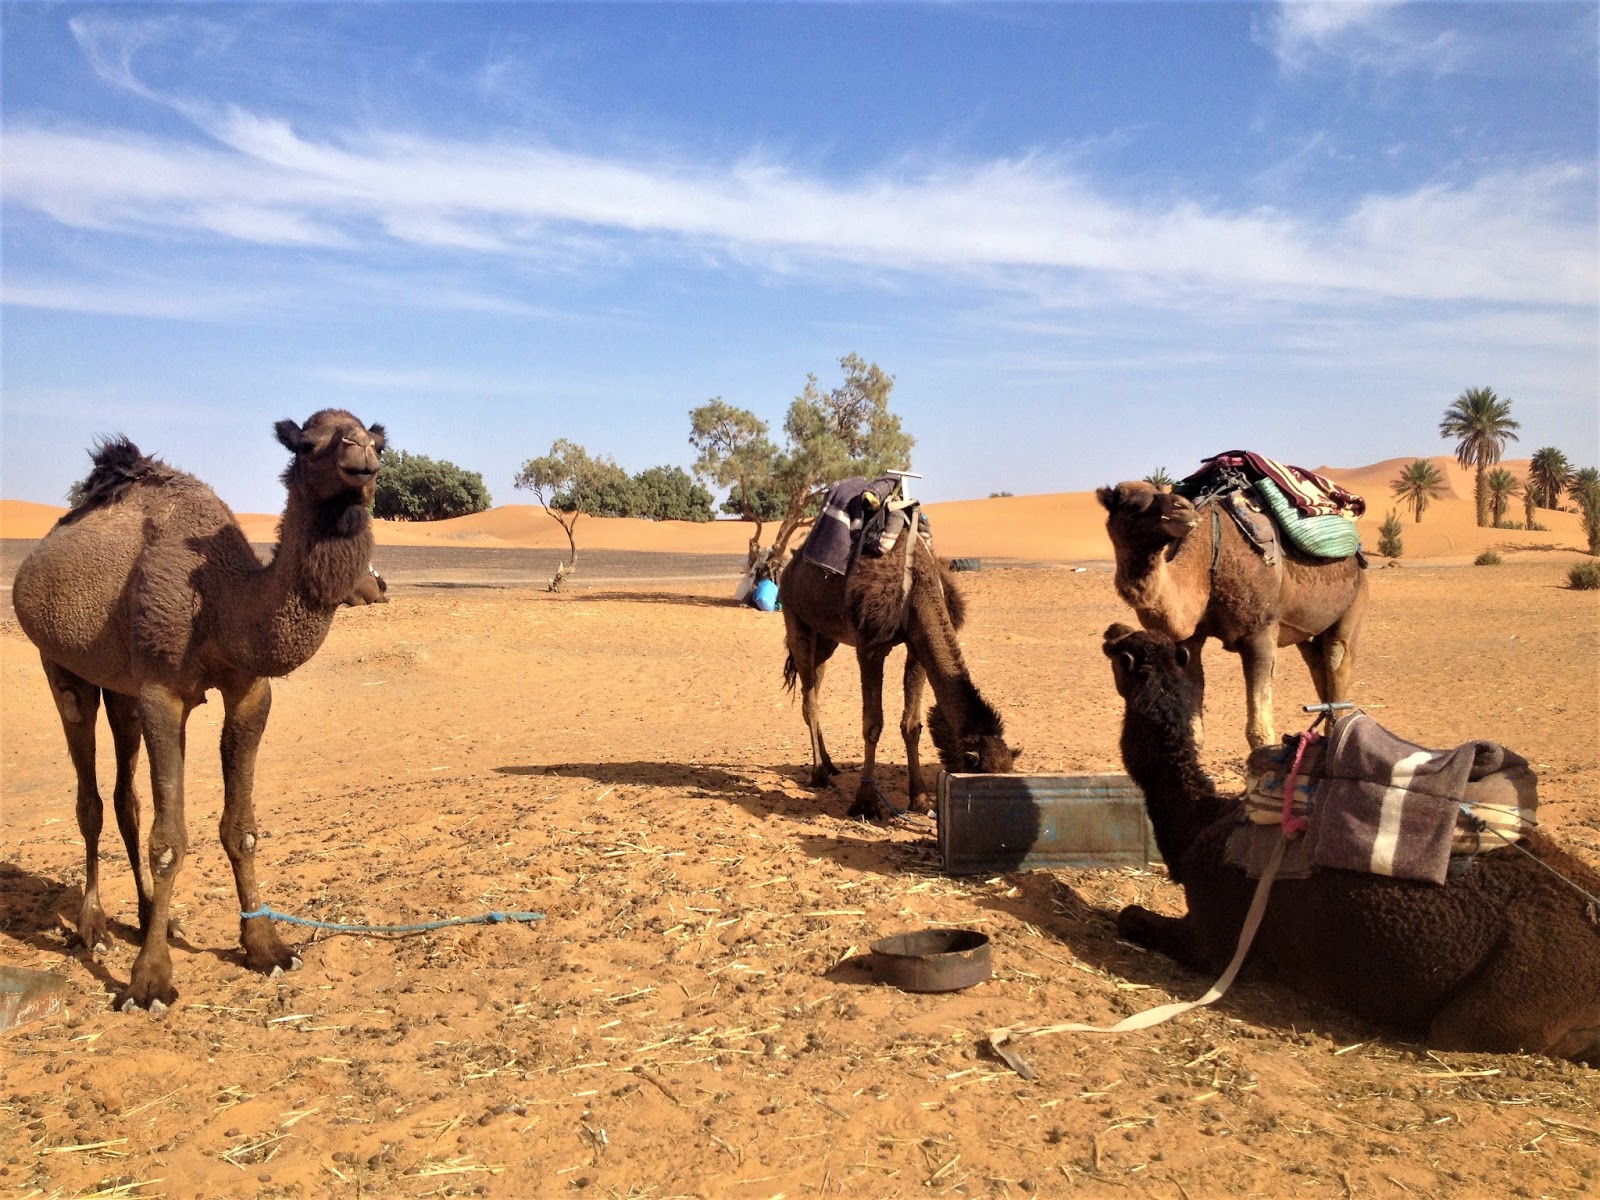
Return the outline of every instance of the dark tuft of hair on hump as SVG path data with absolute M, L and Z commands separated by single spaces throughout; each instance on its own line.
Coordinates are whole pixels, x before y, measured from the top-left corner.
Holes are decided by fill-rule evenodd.
M 122 497 L 127 490 L 141 481 L 153 477 L 170 477 L 175 471 L 158 459 L 145 455 L 124 434 L 98 438 L 90 453 L 92 466 L 88 475 L 71 489 L 72 508 L 57 521 L 61 525 L 71 524 L 89 512 L 106 507 Z

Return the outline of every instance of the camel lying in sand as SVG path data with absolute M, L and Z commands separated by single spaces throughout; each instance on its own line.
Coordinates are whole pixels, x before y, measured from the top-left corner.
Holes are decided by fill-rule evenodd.
M 1478 854 L 1464 875 L 1442 884 L 1315 866 L 1307 878 L 1276 880 L 1253 949 L 1296 989 L 1447 1050 L 1540 1053 L 1600 1066 L 1600 922 L 1592 899 L 1600 896 L 1600 873 L 1535 830 L 1522 843 Z M 1200 693 L 1183 668 L 1186 651 L 1161 635 L 1114 624 L 1103 641 L 1125 709 L 1120 750 L 1129 775 L 1143 791 L 1158 845 L 1172 879 L 1183 887 L 1189 910 L 1177 919 L 1130 904 L 1116 919 L 1120 935 L 1212 976 L 1230 962 L 1257 883 L 1223 860 L 1226 842 L 1236 823 L 1239 800 L 1221 798 L 1202 769 L 1190 730 Z

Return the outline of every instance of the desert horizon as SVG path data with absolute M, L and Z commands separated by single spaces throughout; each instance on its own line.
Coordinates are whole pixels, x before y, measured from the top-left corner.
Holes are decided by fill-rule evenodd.
M 1374 554 L 1380 526 L 1391 507 L 1401 515 L 1403 560 L 1425 560 L 1441 564 L 1469 562 L 1486 549 L 1523 556 L 1586 554 L 1580 516 L 1570 511 L 1539 509 L 1538 519 L 1549 528 L 1535 531 L 1477 527 L 1475 519 L 1472 473 L 1449 455 L 1401 455 L 1361 467 L 1311 467 L 1364 499 L 1368 508 L 1357 524 L 1365 551 Z M 1024 562 L 1101 561 L 1112 557 L 1103 511 L 1092 490 L 925 503 L 938 551 L 948 557 L 990 557 Z M 375 521 L 376 563 L 381 571 L 383 547 L 532 549 L 567 552 L 566 534 L 539 504 L 499 504 L 477 514 L 433 522 Z M 726 517 L 703 523 L 585 516 L 575 528 L 579 553 L 590 550 L 694 554 L 737 554 L 746 551 L 751 523 Z M 1420 456 L 1436 465 L 1445 481 L 1444 493 L 1429 504 L 1419 525 L 1392 495 L 1390 481 Z M 43 537 L 67 507 L 0 499 L 0 538 L 29 539 Z M 251 541 L 268 545 L 276 540 L 277 513 L 241 513 L 237 517 Z M 1497 465 L 1525 480 L 1530 459 L 1506 459 Z M 1516 501 L 1507 516 L 1520 521 L 1522 508 Z M 763 535 L 770 539 L 776 524 L 768 522 Z

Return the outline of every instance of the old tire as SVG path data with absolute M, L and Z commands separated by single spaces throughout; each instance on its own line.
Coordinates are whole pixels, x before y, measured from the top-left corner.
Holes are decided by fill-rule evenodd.
M 949 565 L 950 570 L 954 572 L 977 571 L 982 571 L 982 558 L 971 557 L 951 558 Z

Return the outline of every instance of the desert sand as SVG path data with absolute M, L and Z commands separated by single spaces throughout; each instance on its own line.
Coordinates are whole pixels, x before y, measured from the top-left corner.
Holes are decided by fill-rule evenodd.
M 391 575 L 390 605 L 342 611 L 323 650 L 276 689 L 256 780 L 264 896 L 278 912 L 347 924 L 421 922 L 498 910 L 538 910 L 543 922 L 460 926 L 397 939 L 284 928 L 305 968 L 275 981 L 243 970 L 231 873 L 217 841 L 219 702 L 191 717 L 187 776 L 190 852 L 177 888 L 176 1006 L 159 1019 L 109 1008 L 137 952 L 133 885 L 117 838 L 101 843 L 113 949 L 94 963 L 72 941 L 83 870 L 63 737 L 36 657 L 5 603 L 0 616 L 4 863 L 0 863 L 0 961 L 62 975 L 70 1012 L 0 1035 L 0 1194 L 24 1197 L 402 1197 L 1221 1196 L 1566 1196 L 1600 1189 L 1600 1071 L 1528 1056 L 1437 1054 L 1292 993 L 1262 971 L 1248 973 L 1220 1003 L 1140 1034 L 1043 1036 L 1020 1045 L 1037 1078 L 1024 1080 L 981 1048 L 987 1030 L 1028 1022 L 1103 1021 L 1202 992 L 1212 982 L 1116 939 L 1113 914 L 1130 901 L 1176 913 L 1183 898 L 1162 872 L 1063 870 L 963 878 L 942 874 L 929 822 L 884 829 L 845 819 L 858 772 L 813 792 L 799 707 L 781 688 L 782 618 L 730 604 L 733 574 L 586 582 L 582 567 L 561 596 L 542 591 L 543 573 L 491 585 L 453 578 L 451 548 L 564 548 L 564 536 L 538 508 L 510 507 L 434 526 L 383 526 L 378 547 L 437 547 Z M 1466 474 L 1439 458 L 1456 492 L 1410 523 L 1397 570 L 1376 559 L 1355 694 L 1388 727 L 1428 746 L 1490 737 L 1526 754 L 1540 774 L 1541 822 L 1589 862 L 1600 864 L 1600 598 L 1564 586 L 1582 542 L 1575 515 L 1540 513 L 1549 533 L 1475 529 Z M 961 576 L 971 615 L 963 639 L 970 668 L 1034 773 L 1116 773 L 1119 709 L 1099 635 L 1129 612 L 1113 592 L 1100 508 L 1088 493 L 930 505 L 939 552 L 984 558 L 984 570 Z M 960 993 L 915 996 L 874 984 L 860 963 L 872 939 L 929 924 L 980 929 L 994 939 L 994 978 Z M 583 520 L 579 548 L 727 556 L 743 551 L 749 527 Z M 1236 659 L 1211 650 L 1206 767 L 1227 787 L 1241 783 L 1243 700 Z M 830 745 L 842 765 L 860 760 L 859 687 L 848 655 L 838 657 L 823 700 Z M 1328 474 L 1369 499 L 1362 540 L 1371 546 L 1399 460 Z M 1279 665 L 1276 722 L 1293 730 L 1310 684 L 1294 654 Z M 36 538 L 62 510 L 5 502 L 0 535 Z M 892 694 L 881 756 L 890 793 L 905 786 Z M 102 724 L 101 787 L 110 794 L 111 762 Z M 273 517 L 247 517 L 253 534 L 270 541 Z M 1469 565 L 1488 546 L 1504 565 Z

